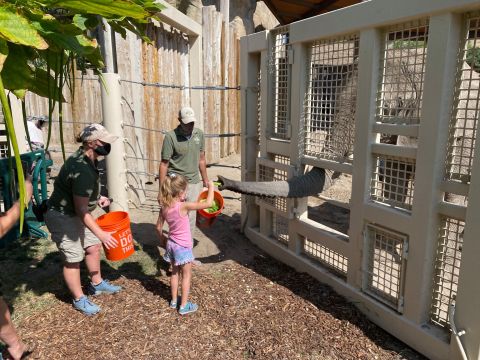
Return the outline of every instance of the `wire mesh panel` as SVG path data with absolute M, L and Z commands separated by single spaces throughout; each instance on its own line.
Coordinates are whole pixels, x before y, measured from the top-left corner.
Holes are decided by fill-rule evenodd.
M 401 312 L 403 305 L 403 288 L 405 265 L 407 250 L 407 239 L 406 235 L 400 234 L 372 224 L 367 224 L 365 232 L 366 239 L 365 243 L 366 245 L 364 269 L 365 276 L 363 286 L 363 290 L 379 300 Z
M 289 108 L 290 98 L 289 94 L 290 90 L 290 74 L 291 68 L 289 56 L 290 51 L 288 27 L 283 27 L 272 31 L 272 45 L 270 49 L 269 65 L 269 73 L 271 80 L 273 98 L 272 105 L 273 106 L 272 113 L 273 117 L 271 120 L 270 132 L 272 137 L 282 139 L 290 139 L 290 129 Z
M 400 24 L 385 30 L 383 50 L 381 55 L 382 73 L 381 82 L 379 86 L 377 113 L 377 121 L 382 123 L 405 124 L 418 124 L 421 116 L 421 103 L 422 103 L 428 33 L 428 20 L 419 20 L 412 23 Z
M 284 217 L 274 213 L 272 213 L 272 232 L 271 236 L 280 242 L 286 244 L 288 244 L 289 238 L 289 226 L 288 219 Z
M 345 279 L 347 274 L 348 268 L 348 258 L 324 246 L 311 241 L 304 237 L 303 248 L 303 254 L 308 257 L 318 262 L 325 267 L 340 277 Z
M 354 121 L 356 105 L 358 74 L 358 54 L 359 40 L 358 33 L 337 38 L 317 41 L 310 46 L 309 79 L 307 98 L 305 109 L 304 136 L 304 155 L 332 160 L 345 161 L 353 154 L 354 130 Z
M 463 240 L 463 234 L 465 223 L 462 221 L 450 218 L 442 217 L 439 232 L 436 255 L 435 268 L 430 316 L 431 322 L 441 327 L 449 328 L 448 313 L 449 305 L 454 302 L 457 290 L 459 274 L 460 270 Z
M 371 200 L 375 201 L 395 207 L 407 210 L 411 210 L 413 201 L 414 191 L 415 161 L 411 159 L 399 158 L 389 156 L 374 154 L 374 164 L 371 183 L 370 192 Z
M 469 183 L 470 181 L 472 162 L 473 158 L 477 124 L 480 110 L 480 94 L 479 90 L 480 78 L 480 17 L 477 12 L 476 16 L 470 15 L 465 19 L 466 28 L 464 34 L 464 42 L 457 69 L 457 79 L 455 91 L 454 107 L 450 121 L 449 138 L 449 144 L 447 152 L 446 169 L 446 179 Z
M 288 179 L 288 172 L 285 168 L 275 167 L 274 162 L 265 161 L 261 161 L 261 159 L 258 159 L 259 162 L 257 174 L 257 181 L 283 181 Z M 287 199 L 283 197 L 276 197 L 274 198 L 262 198 L 258 201 L 268 204 L 281 211 L 287 213 Z M 286 157 L 279 157 L 274 159 L 277 161 L 282 159 L 287 162 Z

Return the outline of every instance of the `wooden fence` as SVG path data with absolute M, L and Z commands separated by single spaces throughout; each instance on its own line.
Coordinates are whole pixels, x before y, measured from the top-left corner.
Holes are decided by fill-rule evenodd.
M 116 34 L 117 69 L 121 79 L 123 120 L 126 137 L 127 168 L 134 171 L 143 172 L 151 179 L 158 171 L 163 133 L 177 126 L 178 111 L 182 105 L 190 105 L 190 99 L 203 93 L 198 90 L 190 88 L 189 79 L 190 66 L 189 61 L 189 44 L 187 36 L 167 25 L 159 24 L 151 24 L 147 31 L 153 43 L 148 44 L 143 42 L 130 32 L 125 39 Z M 204 86 L 222 86 L 236 88 L 238 84 L 239 50 L 238 36 L 232 27 L 226 27 L 221 14 L 215 11 L 215 7 L 204 7 L 203 12 L 203 62 Z M 68 151 L 74 150 L 74 138 L 87 122 L 102 122 L 101 95 L 100 81 L 90 72 L 83 74 L 77 72 L 75 78 L 75 93 L 73 99 L 66 89 L 64 96 L 68 99 L 63 111 L 64 129 L 64 138 Z M 227 90 L 203 89 L 204 113 L 204 130 L 206 134 L 240 133 L 239 107 L 239 90 Z M 231 154 L 239 152 L 239 137 L 207 137 L 206 142 L 207 161 L 211 163 Z M 26 103 L 28 115 L 48 115 L 48 100 L 29 93 Z M 53 124 L 50 148 L 60 149 L 58 121 Z M 229 43 L 228 54 L 224 51 L 227 38 Z M 58 106 L 54 112 L 54 120 L 58 119 Z

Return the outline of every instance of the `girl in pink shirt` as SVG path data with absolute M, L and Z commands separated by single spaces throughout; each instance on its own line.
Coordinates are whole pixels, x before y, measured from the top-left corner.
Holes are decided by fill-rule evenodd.
M 188 301 L 188 297 L 191 284 L 191 271 L 194 258 L 192 250 L 193 244 L 188 214 L 189 211 L 195 211 L 211 207 L 213 203 L 213 193 L 214 189 L 213 182 L 209 182 L 208 187 L 208 195 L 205 202 L 185 202 L 188 182 L 186 178 L 181 175 L 173 173 L 169 173 L 160 187 L 159 201 L 161 205 L 161 209 L 157 225 L 157 231 L 162 241 L 163 235 L 162 231 L 165 220 L 169 228 L 168 238 L 164 260 L 168 262 L 172 265 L 172 271 L 170 283 L 172 299 L 170 302 L 170 307 L 176 309 L 177 305 L 179 278 L 181 273 L 182 278 L 181 287 L 181 298 L 179 310 L 179 314 L 183 315 L 194 312 L 198 309 L 198 305 Z

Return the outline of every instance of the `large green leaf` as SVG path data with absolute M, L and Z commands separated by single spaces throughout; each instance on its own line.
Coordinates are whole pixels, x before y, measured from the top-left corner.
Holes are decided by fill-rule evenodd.
M 43 69 L 37 68 L 33 70 L 29 63 L 31 56 L 31 51 L 27 48 L 23 46 L 10 44 L 9 47 L 9 56 L 8 56 L 1 73 L 5 88 L 14 92 L 17 97 L 22 98 L 25 96 L 27 89 L 43 97 L 48 97 L 57 101 L 59 100 L 59 96 L 55 95 L 53 83 L 55 83 L 54 78 L 50 75 L 47 76 L 47 72 Z M 48 77 L 50 80 L 50 89 L 48 85 Z M 65 101 L 63 97 L 60 100 Z
M 33 26 L 29 22 L 26 18 L 15 12 L 14 8 L 4 5 L 0 7 L 0 37 L 1 37 L 9 42 L 20 44 L 40 49 L 44 49 L 48 48 L 47 42 L 41 37 Z
M 2 69 L 5 61 L 6 61 L 8 54 L 8 45 L 6 41 L 2 39 L 0 39 L 0 73 Z
M 74 13 L 94 14 L 102 16 L 106 18 L 114 18 L 118 19 L 124 17 L 130 17 L 136 19 L 143 19 L 152 16 L 152 8 L 159 12 L 164 8 L 160 4 L 156 4 L 152 2 L 148 2 L 149 6 L 149 10 L 144 9 L 141 5 L 127 0 L 72 0 L 56 1 L 49 0 L 44 1 L 47 7 L 58 8 L 63 8 L 69 10 Z
M 83 30 L 74 23 L 63 23 L 59 21 L 51 15 L 47 14 L 36 14 L 32 13 L 28 15 L 31 22 L 31 24 L 43 37 L 45 34 L 60 33 L 66 35 L 74 36 L 82 34 Z
M 29 57 L 28 52 L 24 46 L 9 43 L 9 55 L 4 64 L 1 74 L 5 88 L 9 90 L 20 90 L 27 89 L 33 76 L 33 72 L 28 63 Z
M 88 29 L 93 29 L 97 27 L 100 23 L 100 20 L 98 16 L 94 15 L 88 15 L 78 14 L 73 17 L 73 22 L 76 26 L 84 31 Z

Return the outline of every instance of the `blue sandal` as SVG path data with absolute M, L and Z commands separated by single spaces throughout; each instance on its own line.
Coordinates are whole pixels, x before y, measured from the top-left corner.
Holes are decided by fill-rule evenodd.
M 190 302 L 187 302 L 185 306 L 184 307 L 180 307 L 178 312 L 179 312 L 180 315 L 185 315 L 191 313 L 192 313 L 198 310 L 198 305 Z

